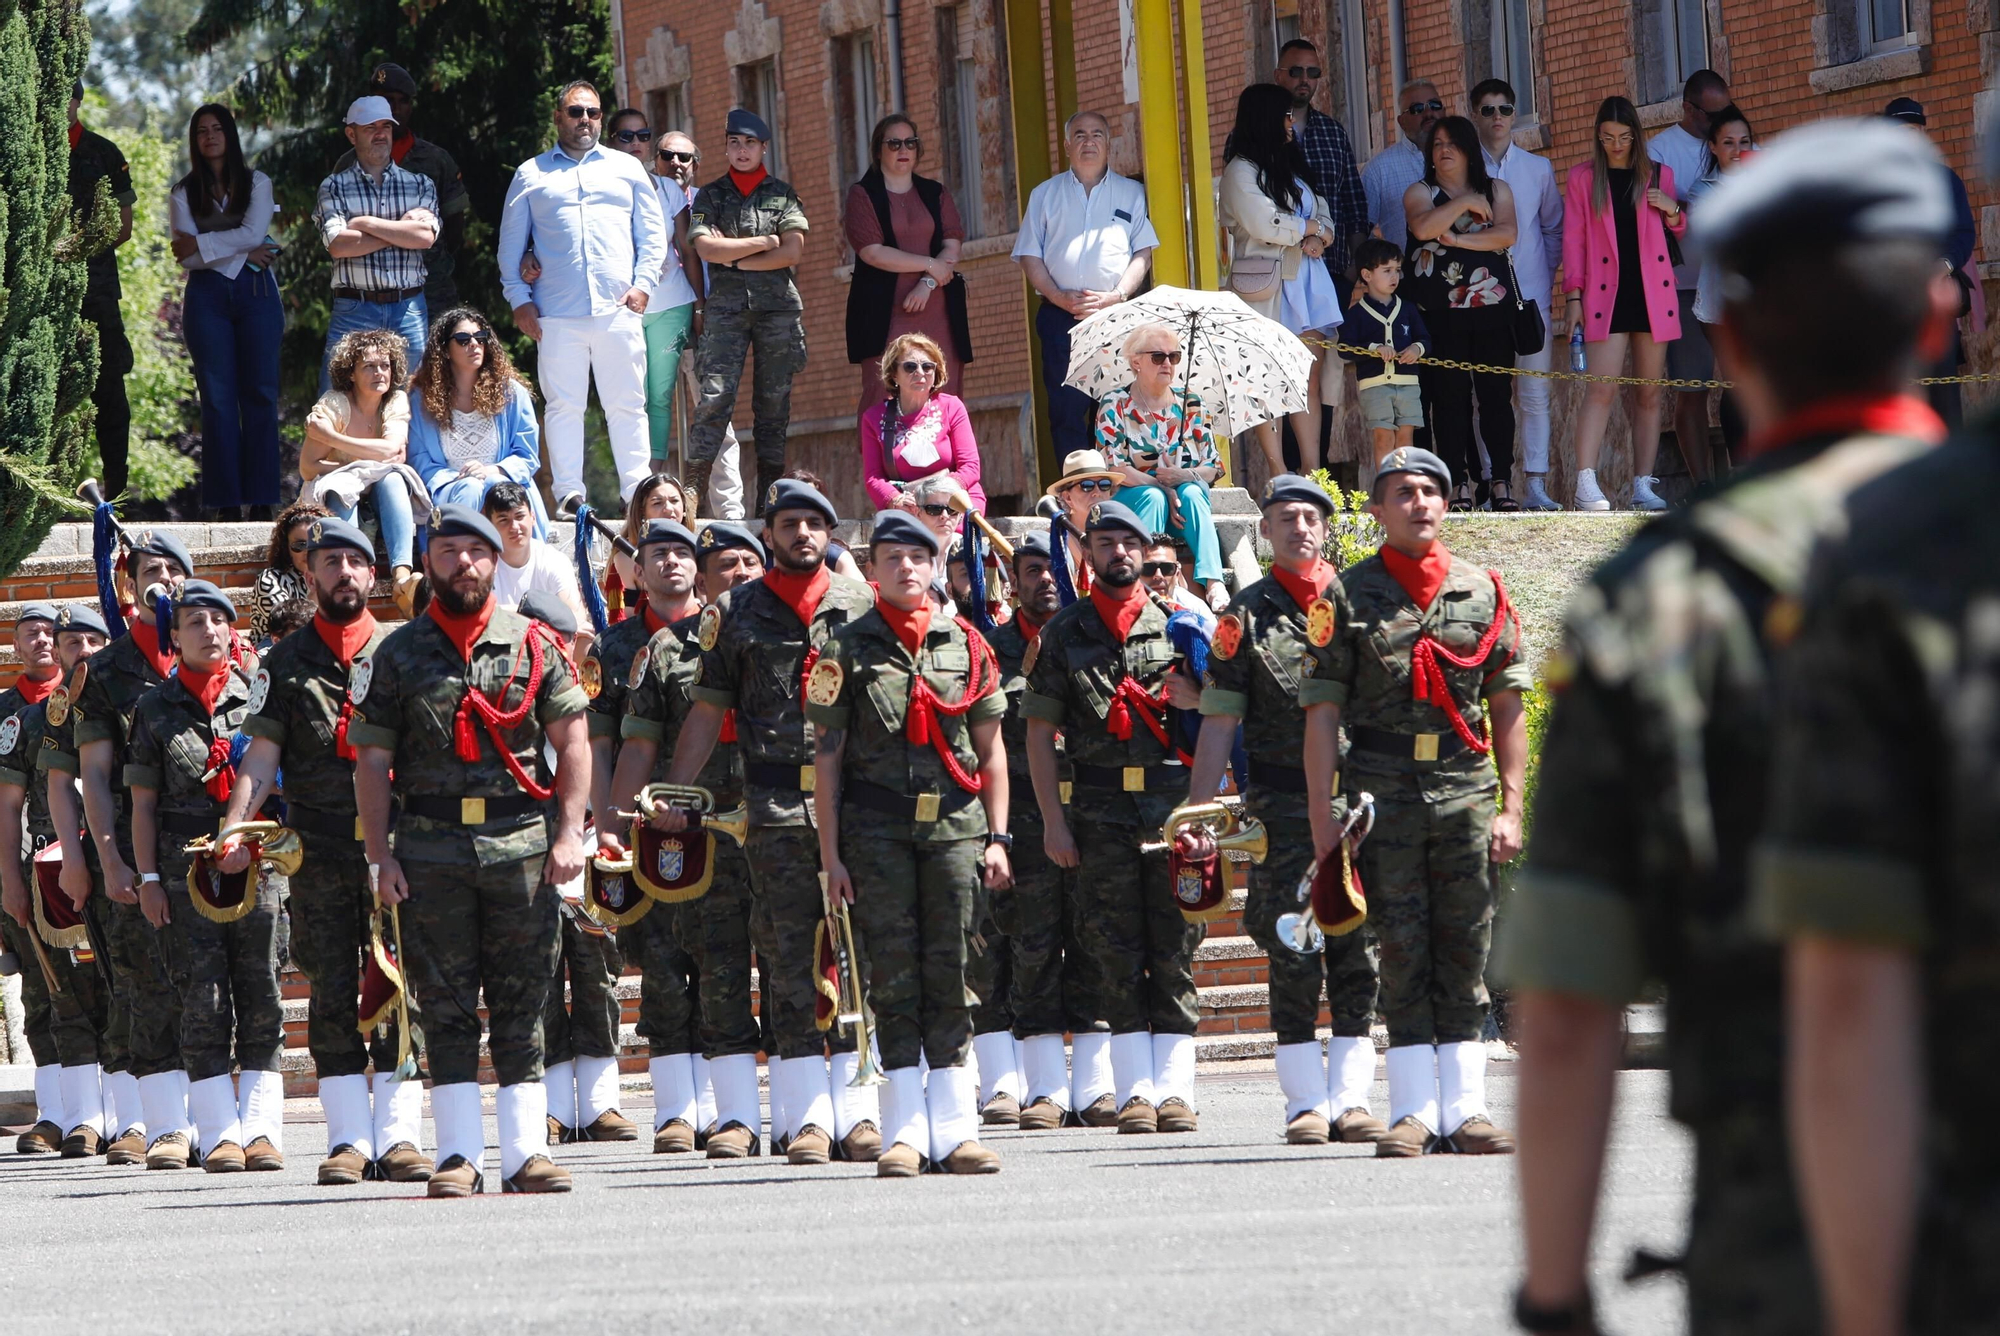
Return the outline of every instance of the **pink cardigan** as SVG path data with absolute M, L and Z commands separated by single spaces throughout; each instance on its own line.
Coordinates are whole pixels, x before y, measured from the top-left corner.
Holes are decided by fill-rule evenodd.
M 1619 255 L 1614 211 L 1595 212 L 1593 201 L 1594 165 L 1584 161 L 1571 169 L 1566 179 L 1563 249 L 1564 293 L 1581 293 L 1585 341 L 1596 342 L 1609 338 L 1612 312 L 1619 284 Z M 1657 343 L 1681 337 L 1679 301 L 1666 242 L 1667 229 L 1660 211 L 1641 204 L 1638 219 L 1640 269 L 1652 335 Z M 1669 196 L 1675 195 L 1672 170 L 1658 163 L 1656 186 Z M 1686 227 L 1685 211 L 1671 230 L 1679 237 Z
M 980 481 L 980 456 L 967 411 L 961 399 L 942 391 L 934 396 L 934 403 L 943 420 L 935 445 L 939 459 L 922 467 L 904 463 L 902 443 L 895 450 L 893 478 L 906 483 L 941 471 L 949 472 L 968 493 L 976 509 L 984 514 L 987 502 Z M 876 510 L 891 508 L 900 492 L 885 466 L 882 432 L 887 400 L 883 400 L 875 403 L 861 414 L 860 427 L 865 487 Z

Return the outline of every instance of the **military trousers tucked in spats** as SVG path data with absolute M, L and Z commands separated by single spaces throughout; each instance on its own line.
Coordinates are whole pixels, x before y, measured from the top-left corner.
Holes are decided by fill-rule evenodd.
M 543 1062 L 550 1066 L 578 1058 L 617 1058 L 621 1007 L 616 991 L 625 963 L 619 944 L 611 935 L 591 932 L 578 918 L 559 910 L 561 947 L 543 1010 Z M 638 926 L 658 915 L 660 907 L 656 906 Z
M 180 1054 L 191 1082 L 229 1075 L 235 1066 L 247 1071 L 277 1071 L 283 1043 L 282 1005 L 277 975 L 277 930 L 279 902 L 276 880 L 250 871 L 257 884 L 255 906 L 232 923 L 217 923 L 197 913 L 186 888 L 187 860 L 172 854 L 160 861 L 171 921 L 159 932 L 167 969 L 181 996 Z
M 1431 803 L 1377 798 L 1375 828 L 1360 849 L 1363 888 L 1369 904 L 1369 921 L 1380 947 L 1381 1003 L 1391 1048 L 1482 1040 L 1490 1002 L 1484 976 L 1490 948 L 1494 900 L 1489 848 L 1496 796 L 1490 791 Z
M 506 1086 L 541 1080 L 543 1073 L 543 1015 L 560 948 L 556 889 L 540 881 L 544 857 L 539 853 L 529 858 L 480 866 L 404 861 L 403 867 L 412 895 L 401 907 L 405 949 L 410 956 L 408 975 L 428 1044 L 428 1064 L 435 1086 L 479 1081 L 480 1002 L 483 988 L 490 1053 L 498 1084 Z
M 732 417 L 747 354 L 754 348 L 752 371 L 754 434 L 759 476 L 758 497 L 784 472 L 792 381 L 806 363 L 805 335 L 799 310 L 726 309 L 710 304 L 697 353 L 698 398 L 690 423 L 689 456 L 694 461 L 713 461 L 722 447 L 724 431 Z
M 815 932 L 825 913 L 824 895 L 820 885 L 817 833 L 810 825 L 754 827 L 750 832 L 747 851 L 753 891 L 769 927 L 771 954 L 759 952 L 763 995 L 770 1008 L 777 1055 L 785 1059 L 817 1057 L 828 1051 L 847 1052 L 854 1048 L 850 1030 L 841 1026 L 822 1033 L 814 1024 L 816 989 L 814 980 Z
M 618 945 L 625 959 L 638 964 L 643 972 L 637 1032 L 647 1040 L 651 1057 L 696 1053 L 700 1050 L 699 981 L 697 957 L 683 946 L 684 936 L 695 923 L 699 901 L 679 905 L 656 902 L 638 921 L 618 931 Z
M 755 910 L 746 855 L 733 841 L 718 835 L 715 846 L 715 875 L 707 892 L 700 899 L 675 907 L 677 915 L 670 919 L 676 940 L 693 959 L 698 978 L 699 1050 L 707 1058 L 757 1053 L 762 1039 L 753 1005 L 751 964 L 754 938 L 763 936 L 761 927 L 753 930 Z
M 856 892 L 851 914 L 869 964 L 867 1000 L 872 1011 L 880 1056 L 885 1071 L 917 1067 L 921 1055 L 933 1068 L 962 1067 L 970 1051 L 973 1026 L 967 983 L 970 941 L 980 910 L 984 837 L 944 841 L 919 841 L 883 836 L 880 816 L 858 808 L 843 813 L 841 854 Z
M 1029 812 L 1012 814 L 1009 827 L 1015 838 L 1010 863 L 1015 879 L 1012 888 L 992 893 L 993 912 L 1009 944 L 1009 1004 L 1015 1037 L 1024 1039 L 1039 1035 L 1087 1032 L 1099 1022 L 1091 960 L 1077 945 L 1076 875 L 1049 860 L 1044 845 L 1044 825 L 1030 806 Z
M 1076 880 L 1076 947 L 1088 958 L 1090 973 L 1099 984 L 1098 1011 L 1114 1035 L 1150 1031 L 1157 1034 L 1195 1035 L 1200 1011 L 1191 964 L 1205 929 L 1181 915 L 1173 892 L 1165 852 L 1140 855 L 1137 845 L 1154 834 L 1134 826 L 1074 814 L 1069 821 L 1081 861 Z
M 23 928 L 0 915 L 0 939 L 21 961 L 24 1022 L 29 1047 L 37 1065 L 83 1066 L 100 1063 L 108 1046 L 101 1042 L 107 1025 L 111 990 L 102 963 L 77 963 L 69 950 L 43 946 L 60 991 L 50 992 L 34 953 L 30 928 Z
M 1783 1109 L 1774 1098 L 1770 1109 L 1721 1114 L 1694 1122 L 1696 1181 L 1688 1250 L 1683 1269 L 1686 1282 L 1689 1330 L 1707 1336 L 1808 1336 L 1821 1330 L 1816 1300 L 1819 1290 L 1788 1156 Z
M 48 983 L 44 978 L 28 936 L 32 929 L 24 929 L 10 917 L 0 915 L 0 944 L 17 958 L 20 973 L 24 1028 L 29 1048 L 36 1067 L 58 1065 L 60 1061 L 54 1033 L 54 1012 Z M 67 953 L 50 950 L 49 956 L 62 955 L 67 961 Z
M 308 1006 L 308 1043 L 319 1079 L 366 1073 L 372 1056 L 377 1073 L 391 1073 L 397 1065 L 398 1045 L 393 1020 L 364 1037 L 357 1029 L 357 1005 L 373 903 L 361 844 L 301 831 L 306 856 L 300 872 L 290 879 L 289 909 L 291 958 L 312 986 Z M 413 1050 L 421 1036 L 412 1034 Z
M 976 1035 L 1011 1033 L 1013 1024 L 1011 1003 L 1012 981 L 1012 953 L 1008 935 L 999 927 L 997 897 L 982 919 L 969 946 L 967 985 L 979 1000 L 972 1012 L 972 1032 Z
M 1317 862 L 1309 821 L 1304 815 L 1279 815 L 1259 805 L 1254 787 L 1246 799 L 1246 811 L 1266 824 L 1270 851 L 1265 863 L 1250 865 L 1243 923 L 1247 935 L 1266 954 L 1268 965 L 1269 1014 L 1278 1045 L 1314 1043 L 1323 992 L 1335 1037 L 1368 1036 L 1375 1011 L 1378 990 L 1377 953 L 1372 933 L 1367 926 L 1342 936 L 1325 938 L 1324 951 L 1301 955 L 1280 938 L 1275 924 L 1281 915 L 1302 911 L 1296 888 Z
M 166 970 L 161 936 L 146 920 L 138 905 L 114 902 L 104 893 L 102 873 L 93 865 L 94 889 L 89 905 L 98 913 L 99 937 L 105 943 L 113 978 L 113 999 L 105 1037 L 113 1061 L 122 1061 L 122 1068 L 136 1079 L 182 1069 L 181 1038 L 181 994 Z M 121 1070 L 107 1062 L 106 1070 Z

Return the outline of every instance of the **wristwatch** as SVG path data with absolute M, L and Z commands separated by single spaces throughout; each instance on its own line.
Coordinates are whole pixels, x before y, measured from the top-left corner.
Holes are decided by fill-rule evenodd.
M 156 872 L 142 873 L 139 879 L 141 885 L 149 883 L 162 883 L 162 877 Z
M 919 279 L 920 285 L 928 289 L 935 290 L 939 285 L 933 276 L 925 274 Z
M 989 833 L 986 837 L 987 846 L 997 845 L 1011 852 L 1014 845 L 1014 837 L 1008 833 Z

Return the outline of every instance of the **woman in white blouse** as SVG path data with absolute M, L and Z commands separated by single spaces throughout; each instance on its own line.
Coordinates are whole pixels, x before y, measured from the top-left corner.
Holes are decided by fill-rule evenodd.
M 540 465 L 539 431 L 526 380 L 516 371 L 487 319 L 474 308 L 459 307 L 445 313 L 432 324 L 424 357 L 412 381 L 408 461 L 428 489 L 432 503 L 481 507 L 486 493 L 495 483 L 512 480 L 525 488 L 535 517 L 535 535 L 546 540 L 549 522 L 534 477 Z
M 188 275 L 182 310 L 183 337 L 194 369 L 201 409 L 203 505 L 226 519 L 241 518 L 239 507 L 250 505 L 252 518 L 268 519 L 279 498 L 279 350 L 285 319 L 271 265 L 278 250 L 267 234 L 274 208 L 271 179 L 247 167 L 232 112 L 221 104 L 206 104 L 195 111 L 189 125 L 190 171 L 173 186 L 168 199 L 173 251 Z

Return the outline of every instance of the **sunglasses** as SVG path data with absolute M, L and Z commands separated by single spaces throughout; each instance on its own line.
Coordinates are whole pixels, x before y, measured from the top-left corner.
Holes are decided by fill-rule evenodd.
M 908 360 L 900 363 L 899 368 L 903 373 L 931 375 L 937 370 L 936 364 L 931 362 Z
M 1444 109 L 1442 101 L 1434 98 L 1426 102 L 1415 102 L 1408 105 L 1405 109 L 1406 114 L 1417 115 L 1427 111 L 1436 112 Z
M 490 343 L 493 337 L 491 330 L 482 329 L 473 332 L 459 331 L 454 332 L 449 336 L 452 342 L 461 347 L 469 347 L 476 342 L 483 345 Z
M 1140 570 L 1143 577 L 1150 578 L 1164 576 L 1178 571 L 1179 567 L 1177 562 L 1154 562 L 1141 564 Z
M 920 504 L 919 509 L 925 514 L 934 518 L 942 517 L 951 511 L 951 507 L 947 504 Z
M 1318 80 L 1323 72 L 1320 66 L 1308 66 L 1294 65 L 1283 70 L 1287 75 L 1295 79 L 1303 79 Z
M 301 554 L 307 552 L 309 544 L 308 540 L 302 539 L 292 540 L 288 543 L 289 551 L 295 554 Z
M 683 163 L 692 163 L 698 161 L 698 156 L 695 152 L 674 150 L 663 147 L 658 150 L 657 156 L 662 159 Z
M 649 143 L 654 137 L 654 132 L 648 128 L 644 130 L 622 130 L 614 133 L 614 137 L 621 143 L 630 143 L 634 142 Z
M 1154 366 L 1179 365 L 1183 356 L 1182 351 L 1143 350 L 1139 355 L 1150 359 Z
M 564 108 L 567 115 L 574 120 L 588 119 L 594 121 L 601 119 L 603 113 L 601 107 L 593 107 L 580 104 L 570 104 Z
M 1080 481 L 1071 485 L 1086 492 L 1101 490 L 1107 492 L 1113 491 L 1116 484 L 1108 480 L 1099 478 L 1093 478 Z
M 883 147 L 887 150 L 892 152 L 905 150 L 916 151 L 921 148 L 921 138 L 915 134 L 905 138 L 884 138 Z
M 1512 116 L 1516 108 L 1510 104 L 1499 104 L 1497 105 L 1484 105 L 1479 108 L 1479 115 L 1487 118 Z

